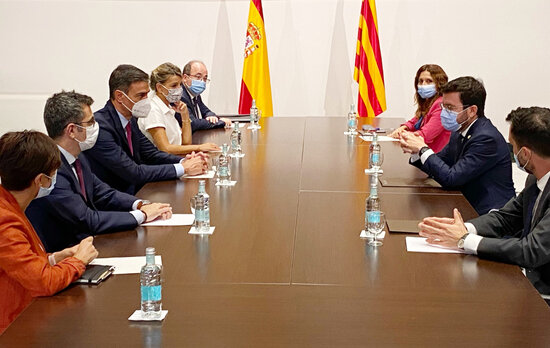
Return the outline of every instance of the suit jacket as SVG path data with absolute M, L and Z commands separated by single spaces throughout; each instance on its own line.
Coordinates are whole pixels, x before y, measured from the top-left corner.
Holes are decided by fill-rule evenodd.
M 442 150 L 448 142 L 450 137 L 451 132 L 442 127 L 440 116 L 442 110 L 441 107 L 442 97 L 438 97 L 433 103 L 431 107 L 422 120 L 420 129 L 416 130 L 414 127 L 418 120 L 415 116 L 404 124 L 408 130 L 416 133 L 422 136 L 425 142 L 434 152 L 438 152 Z
M 481 116 L 469 129 L 464 140 L 460 140 L 460 133 L 452 132 L 449 142 L 439 153 L 429 156 L 423 165 L 420 160 L 412 163 L 432 177 L 446 189 L 455 189 L 460 190 L 470 203 L 481 216 L 490 210 L 500 208 L 510 200 L 515 194 L 512 178 L 511 160 L 507 144 L 500 132 L 494 127 L 489 119 Z
M 200 95 L 196 97 L 196 105 L 201 115 L 197 115 L 195 105 L 191 95 L 185 85 L 184 87 L 182 83 L 183 93 L 181 99 L 187 106 L 191 122 L 192 132 L 199 130 L 204 130 L 217 128 L 221 128 L 225 126 L 225 122 L 219 121 L 216 123 L 212 123 L 205 118 L 211 116 L 215 116 L 215 113 L 213 112 L 204 104 Z M 180 114 L 176 114 L 176 118 L 180 124 L 182 123 Z
M 530 202 L 535 198 L 536 177 L 530 175 L 523 191 L 517 197 L 512 199 L 501 209 L 469 221 L 475 226 L 478 234 L 488 238 L 483 238 L 478 246 L 477 254 L 481 257 L 517 265 L 526 268 L 526 275 L 541 294 L 550 294 L 550 181 L 548 181 L 543 191 L 536 210 L 533 214 L 533 222 L 529 230 L 523 233 L 524 226 L 529 215 L 528 207 Z
M 62 164 L 57 173 L 57 179 L 54 190 L 46 197 L 34 200 L 27 208 L 26 214 L 33 225 L 48 252 L 58 251 L 76 244 L 88 236 L 117 231 L 132 229 L 137 226 L 137 221 L 129 212 L 133 204 L 138 198 L 131 195 L 114 190 L 95 176 L 92 172 L 84 154 L 78 156 L 81 163 L 87 200 L 82 195 L 78 181 L 65 156 L 61 155 Z
M 136 119 L 132 117 L 131 121 L 133 154 L 131 152 L 127 140 L 125 131 L 122 127 L 118 114 L 110 99 L 103 109 L 96 112 L 94 116 L 100 127 L 98 138 L 93 148 L 85 152 L 94 173 L 101 180 L 113 188 L 134 195 L 145 183 L 157 181 L 169 180 L 177 178 L 176 171 L 173 164 L 180 162 L 181 158 L 158 150 L 143 134 L 139 129 Z
M 31 302 L 33 297 L 52 295 L 68 286 L 72 282 L 80 277 L 85 270 L 85 266 L 80 260 L 73 257 L 67 258 L 59 262 L 54 267 L 49 264 L 48 257 L 40 240 L 29 221 L 10 192 L 0 185 L 0 334 Z

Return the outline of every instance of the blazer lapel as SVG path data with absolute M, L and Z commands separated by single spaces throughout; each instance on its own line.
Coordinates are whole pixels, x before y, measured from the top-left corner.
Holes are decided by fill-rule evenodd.
M 122 125 L 118 114 L 114 106 L 110 100 L 107 102 L 109 111 L 109 115 L 114 128 L 121 140 L 121 145 L 129 157 L 132 157 L 132 152 L 131 152 L 127 141 L 126 132 Z M 134 140 L 134 129 L 132 126 L 132 140 Z
M 539 223 L 543 216 L 543 212 L 544 212 L 548 209 L 550 190 L 550 180 L 549 180 L 546 185 L 543 191 L 541 196 L 537 208 L 536 206 L 536 211 L 533 212 L 533 223 L 531 227 L 531 229 Z

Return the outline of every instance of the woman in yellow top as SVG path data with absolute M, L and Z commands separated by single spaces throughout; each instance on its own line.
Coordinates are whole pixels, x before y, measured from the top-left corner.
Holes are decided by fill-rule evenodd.
M 159 150 L 176 155 L 182 155 L 200 151 L 204 152 L 213 151 L 218 151 L 219 147 L 215 144 L 211 143 L 206 143 L 198 145 L 191 145 L 192 141 L 192 137 L 191 122 L 189 116 L 189 112 L 185 103 L 181 102 L 182 87 L 181 86 L 182 74 L 180 69 L 172 63 L 164 63 L 156 68 L 151 74 L 150 79 L 150 86 L 153 92 L 150 98 L 151 102 L 151 110 L 148 117 L 138 119 L 138 124 L 144 135 L 156 145 Z M 181 128 L 177 118 L 176 112 L 181 116 Z

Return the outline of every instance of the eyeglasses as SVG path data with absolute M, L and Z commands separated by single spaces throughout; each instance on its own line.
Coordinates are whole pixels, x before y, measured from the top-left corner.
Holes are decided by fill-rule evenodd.
M 206 76 L 203 77 L 202 75 L 198 74 L 194 75 L 186 75 L 189 76 L 197 80 L 201 80 L 205 82 L 205 83 L 209 83 L 211 80 Z
M 455 109 L 459 108 L 452 105 L 440 103 L 441 108 L 449 112 L 460 112 L 460 111 Z M 463 111 L 468 107 L 471 105 L 462 105 L 462 109 L 461 111 Z
M 92 117 L 89 121 L 79 122 L 74 124 L 82 126 L 84 125 L 91 126 L 95 125 L 96 122 L 94 116 L 92 116 Z

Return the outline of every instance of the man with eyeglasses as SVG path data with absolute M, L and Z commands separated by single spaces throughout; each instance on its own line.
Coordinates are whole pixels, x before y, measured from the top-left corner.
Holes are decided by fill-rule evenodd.
M 218 118 L 215 113 L 210 110 L 203 102 L 200 95 L 206 88 L 206 85 L 210 82 L 207 69 L 203 61 L 193 60 L 184 65 L 182 79 L 183 93 L 181 99 L 187 106 L 191 123 L 192 132 L 199 130 L 204 130 L 216 128 L 220 128 L 231 125 L 231 120 L 224 118 Z M 181 118 L 177 113 L 176 118 L 181 126 Z
M 403 151 L 412 154 L 410 163 L 418 167 L 432 177 L 446 189 L 460 190 L 480 215 L 488 212 L 492 209 L 499 209 L 511 199 L 515 194 L 512 178 L 511 158 L 508 146 L 503 136 L 485 115 L 484 110 L 486 95 L 485 88 L 481 82 L 472 77 L 461 77 L 447 83 L 442 88 L 442 104 L 441 121 L 444 128 L 452 132 L 450 139 L 447 145 L 437 154 L 426 145 L 422 137 L 409 132 L 404 132 L 399 139 Z
M 90 107 L 93 102 L 91 97 L 74 92 L 63 92 L 55 94 L 47 100 L 44 112 L 44 121 L 49 135 L 56 143 L 61 153 L 61 165 L 59 169 L 55 186 L 50 195 L 33 201 L 26 210 L 27 216 L 33 225 L 48 252 L 58 251 L 77 244 L 88 236 L 125 230 L 133 229 L 141 223 L 151 221 L 157 218 L 167 218 L 171 216 L 171 208 L 169 204 L 151 203 L 113 189 L 95 176 L 92 172 L 88 161 L 82 151 L 90 149 L 94 146 L 99 134 L 99 125 L 96 123 Z

